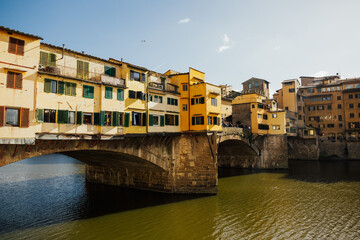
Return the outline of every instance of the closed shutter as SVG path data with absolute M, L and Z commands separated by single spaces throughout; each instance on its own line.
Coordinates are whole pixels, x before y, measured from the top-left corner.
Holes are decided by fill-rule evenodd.
M 147 122 L 147 120 L 146 113 L 142 113 L 142 126 L 146 126 Z
M 71 83 L 70 86 L 71 91 L 69 92 L 71 92 L 70 95 L 72 96 L 76 96 L 76 88 L 77 84 L 75 83 Z
M 30 109 L 28 108 L 21 108 L 20 111 L 20 126 L 21 128 L 25 128 L 29 127 L 29 119 Z
M 125 127 L 129 127 L 129 116 L 130 118 L 129 113 L 126 112 L 125 115 L 125 121 L 124 125 Z
M 94 98 L 94 87 L 90 86 L 89 88 L 90 98 Z
M 105 75 L 112 76 L 110 74 L 110 70 L 111 68 L 107 66 L 104 66 L 104 71 Z
M 119 126 L 120 125 L 119 120 L 119 112 L 113 112 L 113 126 Z
M 24 51 L 25 41 L 21 40 L 18 39 L 17 48 L 17 54 L 22 55 L 24 55 Z
M 16 53 L 16 49 L 17 39 L 10 37 L 9 43 L 9 47 L 8 52 L 11 53 Z
M 15 73 L 13 72 L 8 72 L 7 75 L 7 88 L 15 88 Z
M 47 64 L 48 53 L 44 52 L 40 52 L 40 65 L 46 66 Z
M 164 116 L 160 116 L 160 126 L 163 127 L 164 127 L 165 123 L 165 117 Z
M 6 121 L 5 118 L 5 106 L 0 106 L 0 127 L 3 127 L 4 126 Z
M 123 101 L 124 101 L 124 90 L 122 89 L 118 89 L 117 98 L 118 100 Z
M 83 72 L 83 62 L 79 60 L 77 60 L 77 78 L 82 78 Z
M 58 110 L 58 121 L 56 122 L 61 123 L 68 123 L 68 121 L 69 115 L 67 110 Z
M 84 79 L 88 79 L 89 77 L 89 62 L 84 62 Z
M 44 120 L 44 109 L 37 109 L 37 122 L 43 122 Z
M 178 126 L 179 124 L 179 116 L 177 115 L 175 115 L 175 126 Z
M 53 82 L 49 79 L 45 79 L 44 84 L 44 92 L 46 92 L 50 93 L 51 91 L 51 82 Z
M 49 54 L 49 59 L 50 57 L 49 61 L 49 65 L 54 66 L 56 66 L 56 54 Z
M 67 82 L 66 82 L 65 87 L 66 85 L 65 90 L 65 95 L 71 95 L 71 83 Z M 60 90 L 60 85 L 59 87 Z M 60 84 L 60 82 L 58 83 Z
M 61 81 L 59 81 L 58 84 L 58 93 L 60 94 L 64 94 L 65 92 L 65 82 Z
M 100 126 L 104 126 L 105 124 L 105 111 L 100 111 Z
M 149 126 L 153 126 L 153 115 L 150 114 L 149 117 Z
M 94 125 L 95 125 L 99 126 L 100 124 L 100 113 L 94 113 Z
M 146 77 L 145 74 L 141 74 L 141 78 L 142 82 L 145 82 Z
M 83 125 L 83 112 L 82 111 L 78 111 L 77 114 L 77 118 L 76 123 L 81 125 L 82 123 Z
M 114 77 L 116 76 L 116 68 L 112 67 L 114 68 L 111 68 L 111 76 Z

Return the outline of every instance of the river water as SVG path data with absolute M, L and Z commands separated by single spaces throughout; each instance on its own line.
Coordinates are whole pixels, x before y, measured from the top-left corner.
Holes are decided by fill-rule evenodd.
M 217 196 L 199 197 L 154 193 L 86 183 L 84 177 L 84 165 L 74 159 L 60 155 L 48 155 L 22 161 L 0 168 L 0 239 L 168 239 L 313 239 L 360 239 L 360 162 L 352 161 L 321 162 L 301 161 L 291 161 L 289 172 L 260 172 L 244 170 L 220 170 L 219 191 Z

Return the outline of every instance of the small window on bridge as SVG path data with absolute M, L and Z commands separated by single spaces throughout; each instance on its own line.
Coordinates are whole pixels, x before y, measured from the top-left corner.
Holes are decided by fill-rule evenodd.
M 19 109 L 7 108 L 6 109 L 6 125 L 13 126 L 19 126 L 19 117 L 20 113 Z
M 44 109 L 44 122 L 52 123 L 56 123 L 56 110 L 46 109 Z
M 93 123 L 93 114 L 91 113 L 83 113 L 83 124 L 92 125 Z

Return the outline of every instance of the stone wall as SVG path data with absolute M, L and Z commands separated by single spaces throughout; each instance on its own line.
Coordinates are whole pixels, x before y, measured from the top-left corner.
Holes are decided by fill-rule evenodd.
M 288 143 L 288 149 L 289 159 L 306 160 L 318 160 L 320 151 L 319 152 L 318 142 L 317 138 L 312 139 L 308 139 L 297 137 L 293 137 L 289 136 L 287 139 Z
M 319 142 L 320 154 L 319 158 L 322 159 L 343 159 L 356 160 L 360 159 L 360 142 L 348 142 L 344 140 L 342 141 L 333 141 L 326 139 L 320 139 Z

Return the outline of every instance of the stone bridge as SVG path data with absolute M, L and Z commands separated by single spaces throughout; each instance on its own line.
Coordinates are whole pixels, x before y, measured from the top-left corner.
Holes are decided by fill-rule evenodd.
M 287 168 L 287 157 L 283 148 L 286 138 L 276 136 L 258 137 L 251 139 L 245 136 L 241 128 L 225 128 L 222 133 L 193 132 L 162 135 L 153 135 L 119 136 L 109 139 L 102 139 L 102 136 L 74 136 L 66 135 L 38 134 L 33 145 L 0 144 L 0 167 L 15 162 L 28 158 L 47 154 L 58 153 L 70 156 L 84 163 L 86 171 L 86 180 L 92 182 L 140 189 L 173 193 L 187 193 L 216 194 L 218 190 L 217 166 L 224 167 L 257 168 Z

